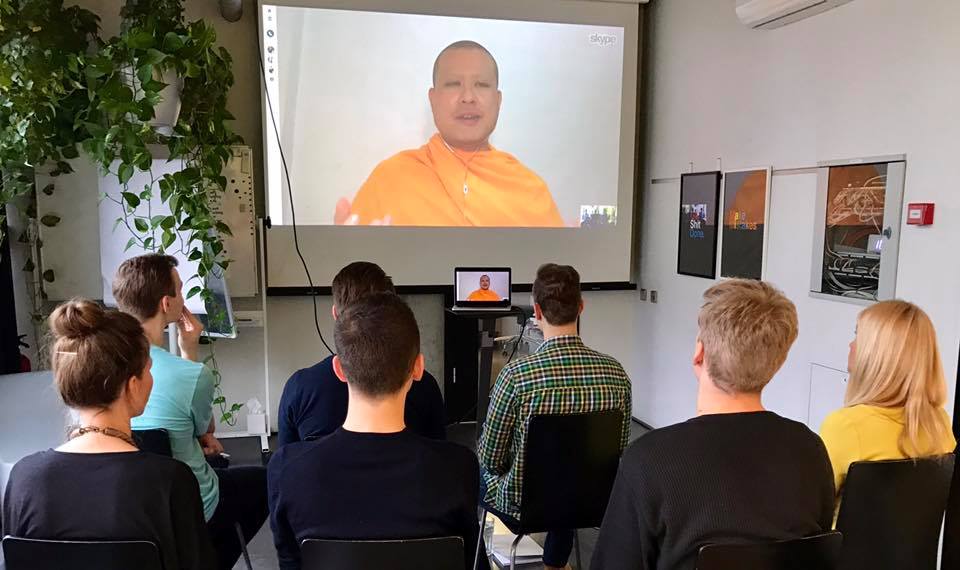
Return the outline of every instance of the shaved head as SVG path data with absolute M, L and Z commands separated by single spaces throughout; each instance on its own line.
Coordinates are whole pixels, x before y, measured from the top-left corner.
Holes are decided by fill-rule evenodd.
M 448 52 L 454 50 L 476 50 L 485 54 L 490 60 L 493 65 L 494 77 L 497 83 L 499 79 L 499 71 L 497 63 L 495 59 L 489 51 L 482 45 L 474 41 L 468 40 L 462 40 L 453 43 L 444 48 L 438 55 L 433 66 L 433 83 L 436 87 L 440 62 L 441 58 Z

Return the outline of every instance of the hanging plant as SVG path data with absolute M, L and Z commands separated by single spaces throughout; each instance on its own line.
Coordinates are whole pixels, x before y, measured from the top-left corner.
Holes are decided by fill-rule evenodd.
M 86 87 L 91 99 L 82 124 L 90 136 L 83 143 L 84 150 L 107 172 L 116 177 L 122 190 L 119 195 L 105 197 L 117 202 L 124 214 L 116 220 L 115 227 L 124 226 L 131 236 L 126 246 L 161 252 L 176 250 L 197 264 L 197 274 L 187 277 L 188 298 L 198 295 L 210 306 L 214 294 L 203 285 L 210 273 L 220 277 L 229 264 L 221 238 L 231 231 L 213 212 L 211 195 L 225 191 L 226 180 L 222 172 L 231 155 L 230 146 L 243 141 L 226 124 L 234 118 L 226 109 L 227 95 L 234 82 L 229 53 L 216 46 L 216 32 L 202 21 L 185 23 L 180 0 L 128 0 L 121 11 L 123 21 L 120 35 L 101 44 L 96 54 L 88 59 L 85 71 Z M 183 168 L 173 173 L 153 174 L 153 154 L 158 146 L 166 147 L 170 160 L 182 160 Z M 217 381 L 221 420 L 234 425 L 239 404 L 227 405 Z M 222 310 L 208 316 L 214 326 L 226 323 L 227 313 Z M 147 174 L 148 183 L 133 188 L 131 181 L 138 170 Z M 154 196 L 169 207 L 169 213 L 152 212 Z
M 54 176 L 73 171 L 65 160 L 78 157 L 77 143 L 87 137 L 84 127 L 75 120 L 87 109 L 88 97 L 83 80 L 85 54 L 97 35 L 99 18 L 95 14 L 75 6 L 65 8 L 62 0 L 0 0 L 0 173 L 0 208 L 15 199 L 28 195 L 33 187 L 35 167 L 47 163 L 53 164 L 50 173 Z M 0 232 L 0 242 L 5 238 Z

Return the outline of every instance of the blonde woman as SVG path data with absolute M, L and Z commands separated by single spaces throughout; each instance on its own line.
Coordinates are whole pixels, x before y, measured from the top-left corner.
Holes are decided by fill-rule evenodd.
M 837 494 L 839 498 L 850 465 L 855 462 L 925 457 L 953 452 L 956 444 L 944 406 L 948 394 L 934 328 L 927 314 L 913 303 L 897 300 L 878 303 L 862 311 L 858 317 L 855 338 L 850 344 L 848 360 L 849 378 L 844 407 L 828 416 L 821 429 L 821 435 L 827 448 L 833 468 Z

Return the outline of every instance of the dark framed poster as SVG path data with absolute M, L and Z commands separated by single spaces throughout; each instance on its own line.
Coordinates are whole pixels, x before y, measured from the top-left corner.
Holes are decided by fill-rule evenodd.
M 722 175 L 718 170 L 708 172 L 681 174 L 681 183 L 679 217 L 679 235 L 677 273 L 681 274 L 712 279 L 716 277 L 716 262 L 718 231 L 718 208 L 720 196 L 720 184 Z
M 722 219 L 720 243 L 721 258 L 720 263 L 721 277 L 738 278 L 763 279 L 766 255 L 767 231 L 767 220 L 769 216 L 769 197 L 771 181 L 771 168 L 756 168 L 724 172 L 723 180 Z

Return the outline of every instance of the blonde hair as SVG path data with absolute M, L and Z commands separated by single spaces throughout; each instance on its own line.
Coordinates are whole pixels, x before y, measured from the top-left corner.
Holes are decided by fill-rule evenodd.
M 846 407 L 864 404 L 890 408 L 904 407 L 904 427 L 898 442 L 899 449 L 906 457 L 918 457 L 935 454 L 941 451 L 937 445 L 950 430 L 941 411 L 947 399 L 947 389 L 934 327 L 927 314 L 914 304 L 899 300 L 880 302 L 862 311 L 858 316 L 855 346 L 845 398 Z
M 703 344 L 709 374 L 717 387 L 727 392 L 756 393 L 761 391 L 783 364 L 798 333 L 798 321 L 795 305 L 772 285 L 761 281 L 741 279 L 732 279 L 714 285 L 703 294 L 704 302 L 699 314 L 699 339 Z

